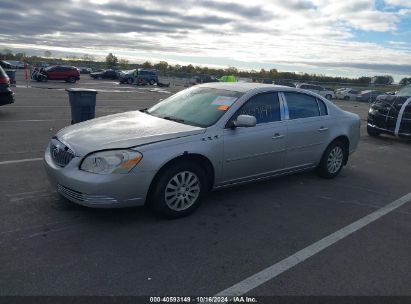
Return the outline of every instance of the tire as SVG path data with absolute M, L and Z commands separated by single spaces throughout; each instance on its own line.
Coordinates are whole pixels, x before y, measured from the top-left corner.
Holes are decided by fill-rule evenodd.
M 329 94 L 328 94 L 324 97 L 328 100 L 331 100 L 332 98 L 333 97 Z
M 206 193 L 208 188 L 208 181 L 204 170 L 196 163 L 188 161 L 181 161 L 171 165 L 160 171 L 159 175 L 154 180 L 149 194 L 148 205 L 154 212 L 170 219 L 180 218 L 188 215 L 194 212 L 200 205 L 202 199 Z M 183 177 L 185 177 L 189 184 L 185 181 Z
M 350 98 L 349 96 L 344 96 L 344 98 L 343 99 L 347 101 L 351 99 Z
M 69 83 L 74 83 L 78 80 L 74 77 L 69 77 L 66 81 Z
M 343 142 L 339 140 L 336 140 L 329 145 L 323 154 L 320 162 L 316 169 L 318 175 L 323 178 L 330 179 L 335 177 L 339 174 L 343 167 L 348 156 L 347 148 Z
M 134 79 L 133 78 L 127 78 L 127 84 L 131 85 L 132 83 L 133 85 Z
M 156 83 L 155 80 L 151 79 L 149 82 L 150 85 L 154 85 Z
M 369 136 L 374 137 L 378 137 L 381 133 L 380 131 L 376 130 L 377 129 L 370 127 L 368 124 L 367 127 L 367 132 Z
M 101 75 L 97 76 L 98 81 L 99 80 L 102 80 L 103 79 Z

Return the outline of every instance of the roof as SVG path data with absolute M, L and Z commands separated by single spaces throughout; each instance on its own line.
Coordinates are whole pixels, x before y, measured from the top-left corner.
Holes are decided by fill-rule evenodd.
M 261 88 L 283 89 L 287 89 L 288 87 L 276 85 L 266 84 L 257 83 L 239 82 L 213 82 L 211 83 L 207 83 L 199 85 L 197 86 L 200 87 L 207 87 L 211 88 L 227 90 L 240 92 L 245 93 L 249 91 Z

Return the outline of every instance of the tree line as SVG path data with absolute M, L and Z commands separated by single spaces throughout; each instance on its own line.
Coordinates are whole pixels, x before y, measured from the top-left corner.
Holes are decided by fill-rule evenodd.
M 149 61 L 139 64 L 135 64 L 131 63 L 126 59 L 119 58 L 112 53 L 107 54 L 104 62 L 99 61 L 92 55 L 84 54 L 80 56 L 74 55 L 68 55 L 64 58 L 52 58 L 52 52 L 45 50 L 43 56 L 28 56 L 24 53 L 14 53 L 8 49 L 4 49 L 0 54 L 0 58 L 4 60 L 16 60 L 23 61 L 30 64 L 35 64 L 40 62 L 44 62 L 52 64 L 71 64 L 77 66 L 85 66 L 100 69 L 104 68 L 111 69 L 120 69 L 124 70 L 138 68 L 151 69 L 155 69 L 161 72 L 170 74 L 211 75 L 218 77 L 226 75 L 233 75 L 239 77 L 250 78 L 260 80 L 286 80 L 302 82 L 341 83 L 361 85 L 367 85 L 371 84 L 380 85 L 391 85 L 394 81 L 392 75 L 379 75 L 372 77 L 364 76 L 356 78 L 330 76 L 318 74 L 299 73 L 291 72 L 283 72 L 276 69 L 244 70 L 237 69 L 236 67 L 220 68 L 214 68 L 205 66 L 183 65 L 178 64 L 174 65 L 169 64 L 166 60 L 153 64 Z M 400 80 L 399 84 L 404 85 L 411 84 L 411 77 L 407 77 Z

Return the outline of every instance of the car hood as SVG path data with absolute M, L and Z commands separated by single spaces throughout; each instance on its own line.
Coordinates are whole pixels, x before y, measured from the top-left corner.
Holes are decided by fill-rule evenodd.
M 83 156 L 91 152 L 108 149 L 123 148 L 127 148 L 144 145 L 156 142 L 200 134 L 205 132 L 204 128 L 187 125 L 152 116 L 138 111 L 131 111 L 102 117 L 69 126 L 59 131 L 56 136 L 60 141 L 75 152 L 77 156 Z

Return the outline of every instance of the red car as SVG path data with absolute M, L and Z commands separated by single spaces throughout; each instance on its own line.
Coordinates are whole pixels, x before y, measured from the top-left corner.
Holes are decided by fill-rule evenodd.
M 70 66 L 61 66 L 57 65 L 55 66 L 51 66 L 45 69 L 44 70 L 45 76 L 46 74 L 48 80 L 64 80 L 67 82 L 74 83 L 78 80 L 80 80 L 80 72 L 76 67 Z

